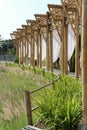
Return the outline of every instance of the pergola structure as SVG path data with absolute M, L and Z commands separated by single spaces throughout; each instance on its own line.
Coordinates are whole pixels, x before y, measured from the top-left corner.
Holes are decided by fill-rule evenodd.
M 75 1 L 77 0 L 71 0 L 73 1 L 67 0 L 61 0 L 62 4 L 63 5 L 56 5 L 48 4 L 49 12 L 48 12 L 45 14 L 35 14 L 35 19 L 37 20 L 26 20 L 27 24 L 28 25 L 22 25 L 22 29 L 18 29 L 17 32 L 17 34 L 15 38 L 18 44 L 16 44 L 16 46 L 18 45 L 17 50 L 19 50 L 19 64 L 28 65 L 30 65 L 29 64 L 33 66 L 37 65 L 38 67 L 42 67 L 42 38 L 43 36 L 46 42 L 46 69 L 53 71 L 53 37 L 52 30 L 57 29 L 58 34 L 60 38 L 61 43 L 60 48 L 60 67 L 61 73 L 68 74 L 68 61 L 67 57 L 68 49 L 67 45 L 68 33 L 68 24 L 71 24 L 74 34 L 75 32 L 76 40 L 76 46 L 75 53 L 76 55 L 75 60 L 76 58 L 75 65 L 75 69 L 77 79 L 79 76 L 79 69 L 78 65 L 79 61 L 79 29 L 81 26 L 81 19 L 80 21 L 81 15 L 81 0 Z M 80 5 L 79 3 L 80 1 Z M 37 54 L 36 52 L 37 50 Z M 20 60 L 21 59 L 23 60 Z
M 29 61 L 30 59 L 30 65 L 35 66 L 35 54 L 36 52 L 34 51 L 37 51 L 36 61 L 37 63 L 36 65 L 42 67 L 42 36 L 43 36 L 46 42 L 46 67 L 47 69 L 52 71 L 53 69 L 53 41 L 52 30 L 56 28 L 59 36 L 60 38 L 61 44 L 60 65 L 61 73 L 68 74 L 68 69 L 67 52 L 67 38 L 68 36 L 67 31 L 68 21 L 69 23 L 67 16 L 65 12 L 65 10 L 62 5 L 48 5 L 49 10 L 50 11 L 45 14 L 35 14 L 35 16 L 36 20 L 26 20 L 27 24 L 28 25 L 23 25 L 21 31 L 19 31 L 20 35 L 21 45 L 19 46 L 24 46 L 21 48 L 26 48 L 24 49 L 19 49 L 24 56 L 23 55 L 23 60 L 24 61 L 20 62 L 20 58 L 19 59 L 19 63 L 23 63 L 23 65 L 24 65 L 28 64 L 26 60 L 28 59 L 28 54 L 30 50 L 30 56 Z M 73 22 L 72 25 L 73 30 L 75 31 L 75 26 L 73 24 L 75 20 L 75 19 L 72 19 L 71 14 L 73 13 L 70 13 L 71 22 Z M 76 10 L 72 9 L 74 10 L 74 14 L 73 17 L 75 18 L 75 14 Z M 20 54 L 19 58 L 21 56 L 22 58 L 21 54 Z M 36 47 L 37 45 L 37 50 L 36 49 L 35 45 Z M 29 51 L 29 47 L 30 45 L 30 49 Z M 72 11 L 69 9 L 68 9 L 68 10 Z M 29 34 L 27 33 L 28 31 L 29 33 Z M 18 39 L 17 36 L 16 39 Z M 20 44 L 16 44 L 18 45 Z M 25 53 L 26 51 L 26 55 Z
M 87 55 L 87 38 L 86 34 L 87 30 L 87 2 L 86 0 L 65 0 L 61 0 L 62 5 L 56 5 L 48 4 L 48 6 L 49 12 L 48 12 L 45 14 L 35 14 L 35 20 L 26 20 L 27 24 L 28 25 L 22 25 L 22 29 L 18 29 L 12 33 L 11 32 L 11 36 L 14 41 L 14 43 L 16 47 L 16 51 L 18 56 L 19 62 L 19 64 L 26 65 L 31 65 L 35 67 L 35 65 L 36 65 L 41 68 L 42 68 L 43 64 L 42 59 L 42 43 L 43 37 L 46 43 L 46 54 L 45 65 L 47 70 L 49 70 L 53 71 L 53 35 L 52 31 L 55 29 L 56 29 L 61 42 L 60 47 L 60 67 L 61 73 L 66 74 L 68 74 L 68 60 L 67 56 L 68 50 L 68 25 L 70 24 L 75 36 L 76 41 L 75 54 L 75 70 L 76 78 L 79 78 L 79 64 L 78 66 L 79 60 L 80 48 L 79 44 L 81 44 L 81 51 L 82 65 L 82 69 L 81 76 L 82 84 L 83 90 L 82 88 L 83 93 L 82 104 L 83 113 L 83 117 L 81 123 L 82 127 L 84 123 L 86 126 L 87 124 L 87 70 L 87 58 L 85 58 Z M 81 36 L 82 37 L 82 41 L 83 42 L 79 43 L 80 41 L 79 37 Z M 83 5 L 82 2 L 82 1 L 83 1 Z M 82 29 L 82 33 L 81 31 Z
M 46 14 L 35 14 L 34 16 L 35 16 L 35 18 L 37 22 L 38 36 L 37 37 L 38 37 L 38 48 L 39 48 L 39 64 L 42 69 L 42 36 L 45 38 L 46 38 L 46 27 L 48 26 L 46 25 Z M 46 66 L 48 68 L 48 62 L 47 63 Z M 45 57 L 48 58 L 48 57 Z M 45 40 L 47 40 L 45 39 Z M 49 61 L 47 60 L 47 61 Z
M 64 14 L 66 15 L 67 23 L 71 24 L 71 25 L 76 37 L 76 41 L 75 56 L 75 66 L 76 78 L 80 77 L 79 76 L 79 65 L 78 67 L 79 59 L 79 52 L 80 54 L 79 49 L 79 35 L 82 35 L 80 34 L 81 20 L 81 0 L 71 0 L 73 1 L 69 0 L 61 0 L 63 6 Z
M 61 49 L 60 53 L 61 51 L 60 58 L 61 56 L 60 61 L 60 68 L 62 73 L 66 73 L 68 72 L 65 72 L 65 68 L 64 65 L 65 67 L 64 60 L 64 45 L 66 45 L 62 42 L 64 42 L 64 38 L 63 25 L 63 9 L 62 5 L 56 5 L 48 4 L 48 7 L 49 9 L 51 22 L 53 23 L 53 28 L 51 29 L 54 29 L 54 26 L 56 28 L 61 41 Z

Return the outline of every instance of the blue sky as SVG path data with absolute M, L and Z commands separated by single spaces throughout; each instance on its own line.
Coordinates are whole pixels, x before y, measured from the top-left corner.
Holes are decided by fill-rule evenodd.
M 10 32 L 11 34 L 13 30 L 14 32 L 17 28 L 21 28 L 22 23 L 23 24 L 26 24 L 26 20 L 29 19 L 34 19 L 34 14 L 37 13 L 47 13 L 45 12 L 49 10 L 48 9 L 47 4 L 59 4 L 61 0 L 0 0 L 0 35 L 2 35 L 2 38 L 5 39 L 10 39 Z

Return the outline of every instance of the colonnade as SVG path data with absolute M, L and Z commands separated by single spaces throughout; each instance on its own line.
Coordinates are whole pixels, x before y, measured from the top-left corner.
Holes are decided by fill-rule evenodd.
M 45 64 L 47 70 L 49 70 L 53 71 L 53 35 L 52 31 L 55 29 L 57 30 L 60 40 L 61 43 L 60 48 L 60 67 L 61 73 L 68 74 L 68 58 L 67 60 L 68 46 L 68 24 L 71 24 L 71 26 L 73 30 L 76 37 L 76 44 L 75 55 L 76 53 L 75 68 L 76 76 L 78 79 L 79 75 L 78 65 L 79 59 L 79 37 L 80 33 L 79 32 L 80 24 L 81 24 L 79 19 L 81 18 L 81 4 L 79 4 L 79 1 L 81 2 L 81 0 L 78 1 L 74 0 L 72 0 L 72 2 L 68 0 L 61 0 L 62 4 L 63 5 L 56 5 L 48 4 L 48 6 L 49 12 L 48 12 L 45 14 L 35 14 L 35 20 L 26 20 L 27 25 L 22 25 L 22 28 L 18 29 L 12 33 L 11 34 L 12 38 L 15 39 L 15 43 L 18 57 L 19 63 L 19 64 L 37 66 L 42 68 L 42 36 L 45 40 L 46 44 L 46 60 L 44 60 Z

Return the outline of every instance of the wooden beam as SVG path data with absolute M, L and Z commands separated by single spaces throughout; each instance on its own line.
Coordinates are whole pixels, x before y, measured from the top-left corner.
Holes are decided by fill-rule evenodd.
M 35 18 L 38 17 L 45 17 L 46 19 L 46 14 L 34 14 Z
M 60 5 L 48 4 L 49 11 L 50 10 L 54 8 L 57 9 L 63 9 L 62 5 Z

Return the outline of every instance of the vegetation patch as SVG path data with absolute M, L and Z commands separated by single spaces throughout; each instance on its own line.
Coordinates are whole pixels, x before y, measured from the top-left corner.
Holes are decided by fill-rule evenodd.
M 81 103 L 82 91 L 80 81 L 68 76 L 61 76 L 60 80 L 57 81 L 54 85 L 55 87 L 50 86 L 42 90 L 31 95 L 32 105 L 32 107 L 36 105 L 39 105 L 39 109 L 35 112 L 33 114 L 33 120 L 35 124 L 39 117 L 40 118 L 38 122 L 38 127 L 51 130 L 76 130 L 78 124 L 81 118 L 82 114 Z M 23 127 L 27 125 L 26 117 L 25 102 L 24 94 L 25 90 L 29 90 L 30 91 L 42 86 L 57 78 L 58 77 L 48 72 L 45 72 L 45 76 L 44 78 L 42 73 L 43 73 L 41 69 L 36 68 L 35 67 L 36 71 L 34 71 L 34 68 L 21 66 L 20 69 L 17 64 L 13 65 L 14 64 L 5 64 L 9 66 L 5 67 L 0 65 L 0 94 L 0 122 L 0 130 L 18 130 Z
M 17 67 L 16 63 L 15 65 L 16 67 L 11 66 L 11 65 L 7 67 L 0 65 L 0 130 L 18 130 L 23 127 L 27 125 L 26 117 L 25 100 L 25 90 L 29 90 L 30 91 L 40 86 L 45 85 L 47 81 L 43 77 L 33 73 L 31 71 Z M 34 118 L 36 121 L 36 117 L 34 113 Z M 35 97 L 37 96 L 39 95 L 35 95 Z
M 41 97 L 44 97 L 39 99 L 42 99 L 37 101 L 37 102 L 40 108 L 37 113 L 39 116 L 41 121 L 45 123 L 50 129 L 55 130 L 76 130 L 77 128 L 77 126 L 80 120 L 82 115 L 81 100 L 82 94 L 80 81 L 77 80 L 72 78 L 73 77 L 65 76 L 61 76 L 61 78 L 55 85 L 55 89 L 53 89 L 45 90 L 41 93 Z

